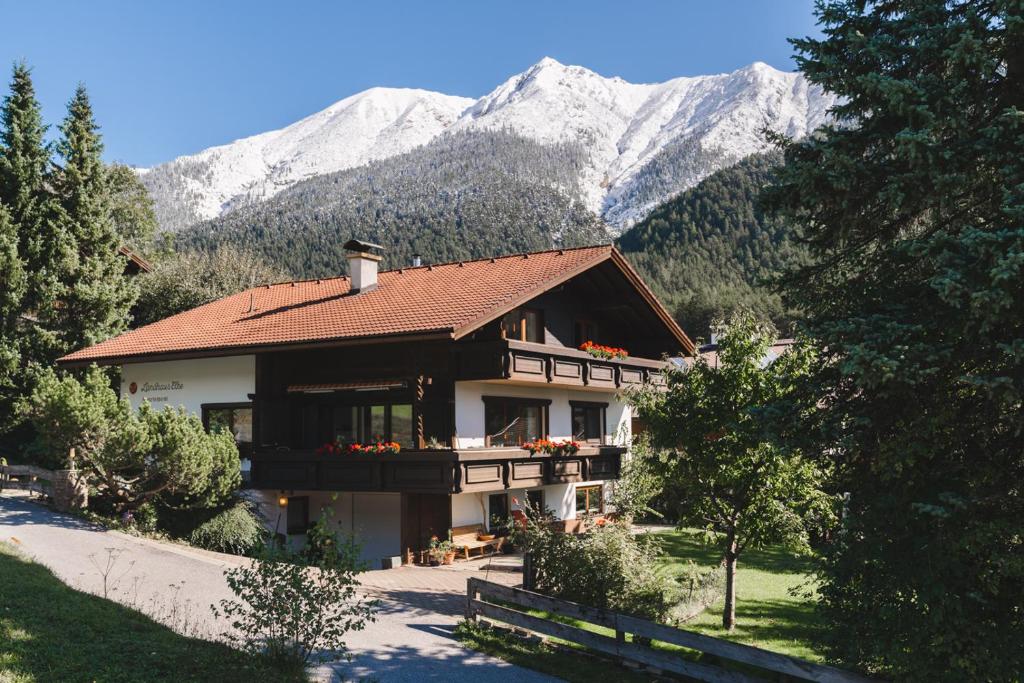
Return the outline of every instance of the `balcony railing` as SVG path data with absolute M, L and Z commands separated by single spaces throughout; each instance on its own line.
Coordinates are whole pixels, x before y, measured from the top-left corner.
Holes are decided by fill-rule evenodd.
M 463 347 L 459 375 L 463 379 L 492 379 L 501 378 L 521 382 L 553 384 L 615 390 L 645 383 L 664 384 L 661 372 L 667 365 L 664 361 L 635 357 L 620 359 L 607 359 L 597 358 L 586 352 L 572 348 L 512 340 L 469 343 Z
M 256 450 L 252 456 L 249 487 L 256 489 L 351 491 L 366 492 L 455 493 L 523 488 L 554 484 L 618 478 L 622 455 L 626 449 L 618 446 L 585 446 L 572 456 L 556 457 L 515 448 L 488 448 L 445 450 L 409 450 L 387 455 L 344 454 L 340 455 L 323 455 L 303 450 Z

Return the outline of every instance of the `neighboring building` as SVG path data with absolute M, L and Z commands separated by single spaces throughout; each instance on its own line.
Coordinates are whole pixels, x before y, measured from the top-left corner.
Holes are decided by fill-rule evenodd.
M 261 286 L 162 320 L 62 358 L 62 365 L 106 364 L 122 366 L 122 392 L 133 404 L 182 405 L 211 425 L 222 425 L 236 434 L 249 489 L 276 530 L 301 536 L 322 505 L 333 506 L 339 528 L 359 535 L 368 561 L 397 556 L 413 560 L 435 534 L 443 537 L 449 528 L 507 518 L 515 499 L 545 504 L 571 529 L 578 514 L 602 511 L 630 439 L 630 409 L 618 397 L 619 389 L 647 381 L 661 381 L 662 356 L 694 353 L 693 344 L 617 250 L 610 246 L 569 249 L 377 272 L 376 246 L 351 240 L 346 246 L 352 276 Z M 544 437 L 582 441 L 581 451 L 571 457 L 533 456 L 520 445 Z M 324 454 L 324 443 L 368 443 L 380 439 L 401 443 L 400 454 Z M 577 348 L 587 340 L 629 350 L 629 358 L 605 361 Z

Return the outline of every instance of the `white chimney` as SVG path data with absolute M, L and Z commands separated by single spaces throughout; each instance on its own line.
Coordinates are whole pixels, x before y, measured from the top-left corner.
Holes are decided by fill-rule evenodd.
M 354 294 L 371 291 L 377 287 L 378 265 L 383 256 L 371 252 L 381 249 L 380 245 L 353 239 L 345 243 L 342 247 L 348 252 L 345 256 L 348 261 L 351 280 L 350 293 Z

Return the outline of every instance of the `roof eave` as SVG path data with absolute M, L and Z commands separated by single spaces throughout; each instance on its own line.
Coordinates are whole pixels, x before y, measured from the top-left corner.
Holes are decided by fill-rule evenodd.
M 152 352 L 141 354 L 113 355 L 85 358 L 76 358 L 62 357 L 55 362 L 60 366 L 67 368 L 86 367 L 90 365 L 113 366 L 135 363 L 211 358 L 283 351 L 296 351 L 317 348 L 332 348 L 362 345 L 368 343 L 394 343 L 414 341 L 443 341 L 452 339 L 452 330 L 447 329 L 420 333 L 403 333 L 302 341 L 272 344 L 240 345 Z

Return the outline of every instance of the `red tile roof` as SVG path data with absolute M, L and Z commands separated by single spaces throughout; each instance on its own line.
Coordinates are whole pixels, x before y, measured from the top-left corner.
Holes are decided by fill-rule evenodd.
M 181 313 L 67 355 L 57 362 L 72 364 L 119 361 L 149 356 L 235 349 L 246 351 L 261 347 L 351 339 L 432 334 L 458 338 L 542 292 L 608 259 L 624 265 L 625 261 L 611 246 L 605 245 L 383 271 L 379 275 L 379 285 L 375 290 L 349 295 L 350 282 L 347 277 L 291 282 L 256 287 Z M 663 318 L 672 319 L 654 302 Z M 682 339 L 686 335 L 672 322 Z M 632 278 L 637 275 L 625 264 Z M 650 295 L 643 283 L 638 285 Z

